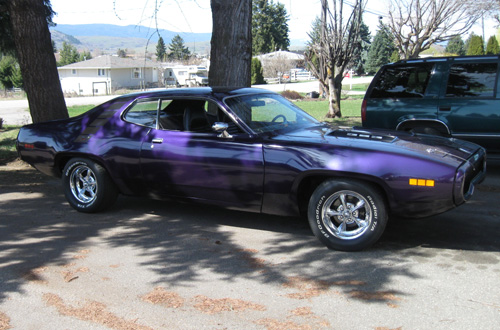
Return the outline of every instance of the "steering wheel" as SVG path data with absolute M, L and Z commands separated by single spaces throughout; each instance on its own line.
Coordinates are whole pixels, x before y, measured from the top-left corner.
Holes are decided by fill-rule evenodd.
M 287 123 L 287 120 L 285 116 L 281 114 L 280 114 L 276 116 L 272 119 L 273 124 L 275 122 L 276 122 L 277 119 L 281 118 L 283 119 L 283 123 Z

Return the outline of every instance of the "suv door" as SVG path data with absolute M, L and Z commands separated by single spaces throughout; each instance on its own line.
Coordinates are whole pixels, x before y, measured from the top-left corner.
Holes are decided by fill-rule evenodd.
M 437 120 L 437 114 L 439 89 L 439 85 L 432 82 L 437 79 L 431 79 L 434 74 L 435 63 L 430 63 L 418 62 L 416 63 L 403 63 L 399 65 L 389 65 L 382 68 L 378 73 L 368 91 L 364 106 L 366 110 L 363 119 L 363 126 L 370 128 L 386 128 L 395 129 L 403 123 L 412 121 L 417 118 L 423 118 L 433 120 Z
M 440 98 L 438 114 L 439 119 L 447 124 L 453 137 L 472 141 L 486 148 L 491 152 L 500 152 L 500 145 L 497 141 L 500 137 L 500 99 L 498 99 L 498 59 L 487 59 L 468 58 L 449 61 L 449 73 L 446 86 L 443 86 L 442 97 Z

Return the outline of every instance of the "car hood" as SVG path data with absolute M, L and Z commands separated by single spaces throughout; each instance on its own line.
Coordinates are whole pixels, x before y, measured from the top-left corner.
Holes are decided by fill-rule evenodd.
M 415 156 L 417 154 L 423 157 L 430 157 L 436 159 L 441 159 L 452 158 L 458 161 L 465 161 L 475 152 L 482 147 L 473 143 L 452 138 L 447 138 L 423 134 L 418 134 L 382 129 L 367 129 L 358 127 L 348 128 L 340 128 L 327 124 L 296 130 L 275 136 L 270 139 L 276 141 L 321 144 L 330 145 L 338 147 L 347 147 L 359 149 L 372 150 L 379 152 L 406 153 L 410 153 Z

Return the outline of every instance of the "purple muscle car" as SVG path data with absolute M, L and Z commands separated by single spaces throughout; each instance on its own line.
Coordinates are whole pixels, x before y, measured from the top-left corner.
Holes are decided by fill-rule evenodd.
M 385 130 L 345 129 L 319 122 L 276 93 L 252 88 L 233 89 L 195 88 L 156 91 L 120 96 L 77 117 L 25 126 L 19 132 L 17 147 L 21 158 L 45 174 L 61 177 L 66 198 L 71 206 L 80 212 L 96 212 L 112 205 L 119 194 L 148 196 L 206 203 L 241 210 L 286 216 L 307 215 L 312 231 L 328 248 L 350 251 L 363 249 L 375 243 L 384 231 L 389 215 L 408 217 L 430 216 L 458 206 L 471 197 L 475 185 L 485 177 L 486 155 L 483 148 L 465 141 Z

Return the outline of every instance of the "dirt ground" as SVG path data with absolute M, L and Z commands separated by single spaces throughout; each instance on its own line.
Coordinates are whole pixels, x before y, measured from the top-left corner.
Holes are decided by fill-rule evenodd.
M 41 174 L 17 159 L 0 168 L 0 329 L 264 329 L 268 330 L 353 329 L 500 329 L 500 209 L 498 205 L 500 194 L 500 166 L 492 167 L 487 179 L 470 202 L 454 210 L 429 219 L 392 221 L 379 243 L 369 250 L 357 253 L 345 253 L 327 250 L 313 236 L 304 220 L 236 212 L 206 207 L 122 197 L 109 212 L 90 215 L 73 211 L 65 201 L 59 181 Z

